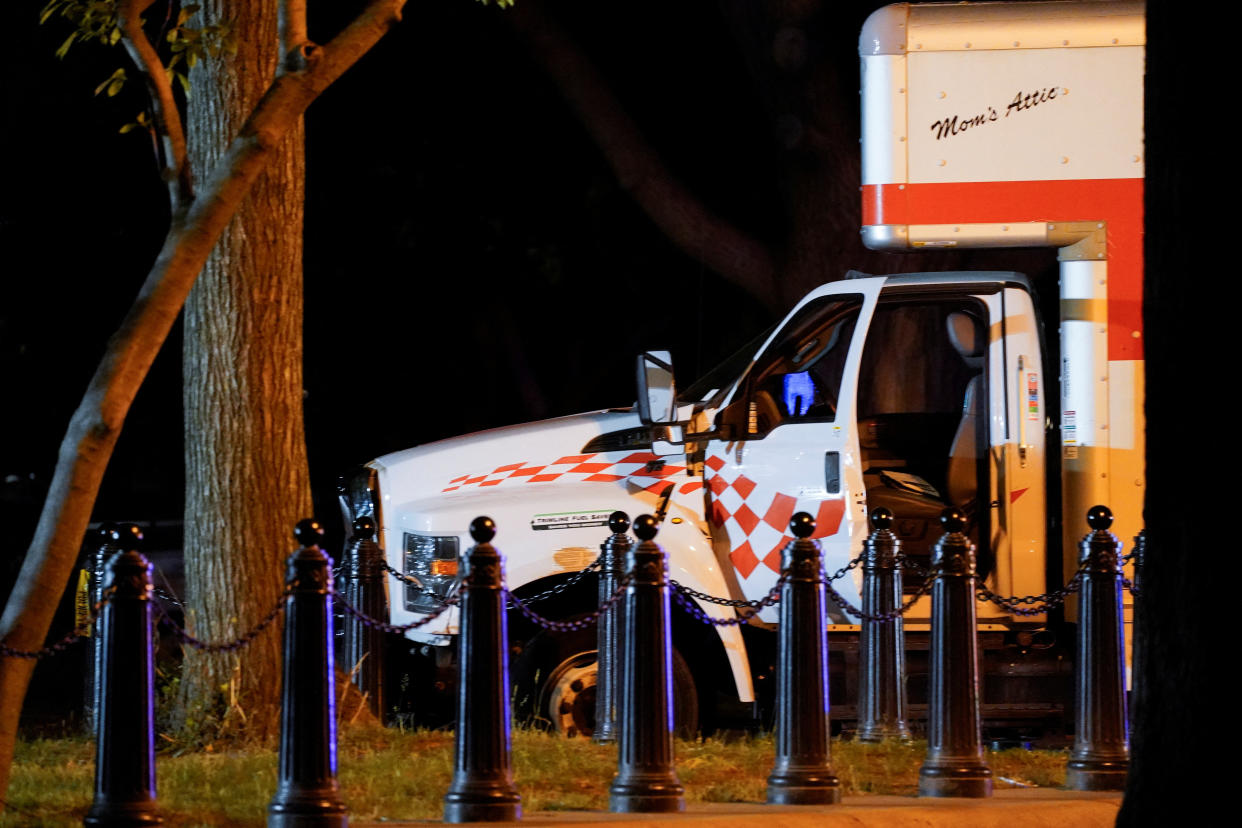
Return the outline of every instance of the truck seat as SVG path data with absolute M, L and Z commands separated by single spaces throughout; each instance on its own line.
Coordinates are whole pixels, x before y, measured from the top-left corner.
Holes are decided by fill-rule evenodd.
M 963 400 L 962 417 L 951 447 L 948 462 L 946 481 L 947 504 L 967 509 L 968 514 L 973 512 L 978 493 L 979 428 L 980 398 L 982 391 L 982 376 L 976 376 L 969 381 Z
M 888 508 L 895 517 L 893 528 L 902 542 L 904 554 L 914 563 L 926 568 L 930 559 L 931 546 L 940 535 L 939 517 L 946 505 L 961 508 L 971 520 L 970 535 L 975 536 L 974 518 L 978 508 L 978 463 L 981 456 L 982 398 L 983 391 L 982 372 L 987 342 L 984 326 L 974 315 L 954 310 L 945 319 L 949 342 L 974 376 L 968 381 L 963 395 L 961 413 L 949 445 L 943 489 L 938 490 L 910 472 L 902 461 L 907 452 L 885 450 L 893 441 L 884 439 L 881 425 L 871 420 L 859 423 L 860 442 L 864 458 L 864 477 L 868 511 L 881 506 Z M 904 578 L 907 593 L 923 580 L 908 569 Z
M 978 484 L 978 463 L 981 455 L 980 420 L 981 395 L 983 388 L 981 372 L 969 381 L 963 399 L 962 416 L 950 448 L 946 478 L 947 504 L 963 508 L 970 517 L 977 511 Z M 962 311 L 954 311 L 948 315 L 946 322 L 950 341 L 968 367 L 975 371 L 982 371 L 986 344 L 983 327 L 978 319 Z

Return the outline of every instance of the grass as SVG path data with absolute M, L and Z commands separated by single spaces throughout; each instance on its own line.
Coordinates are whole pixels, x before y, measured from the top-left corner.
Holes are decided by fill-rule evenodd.
M 346 729 L 339 747 L 339 782 L 353 821 L 439 819 L 452 770 L 453 734 L 441 731 L 404 731 L 367 726 Z M 276 756 L 271 750 L 252 748 L 229 752 L 202 752 L 157 757 L 160 808 L 168 826 L 262 826 L 276 781 Z M 19 744 L 5 812 L 0 825 L 79 826 L 93 796 L 94 743 L 83 738 L 39 739 Z M 514 772 L 525 810 L 605 810 L 616 765 L 615 748 L 578 740 L 563 740 L 541 732 L 521 730 L 514 733 Z M 729 741 L 678 742 L 676 754 L 677 771 L 690 802 L 763 801 L 774 754 L 773 739 L 763 736 Z M 833 764 L 846 794 L 915 794 L 925 743 L 866 745 L 850 741 L 833 741 Z M 1066 752 L 1010 750 L 987 754 L 1000 789 L 1013 784 L 1055 787 L 1064 784 Z

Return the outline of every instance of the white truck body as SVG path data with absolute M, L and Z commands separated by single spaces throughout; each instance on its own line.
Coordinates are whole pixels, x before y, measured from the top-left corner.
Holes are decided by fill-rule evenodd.
M 1143 7 L 1135 2 L 1096 3 L 898 4 L 877 11 L 862 30 L 863 234 L 867 245 L 886 250 L 977 246 L 1060 247 L 1060 367 L 1046 368 L 1037 307 L 1025 277 L 1010 273 L 930 273 L 841 279 L 809 293 L 768 336 L 692 399 L 681 398 L 670 422 L 643 422 L 636 408 L 612 409 L 467 435 L 381 457 L 369 464 L 368 481 L 354 481 L 349 514 L 377 511 L 388 562 L 443 593 L 466 547 L 470 520 L 485 513 L 496 521 L 510 589 L 554 583 L 595 559 L 611 512 L 666 513 L 658 539 L 668 554 L 673 579 L 715 596 L 758 599 L 775 584 L 791 514 L 814 514 L 829 573 L 861 553 L 870 507 L 891 503 L 914 547 L 930 543 L 938 510 L 968 500 L 990 588 L 1002 595 L 1040 594 L 1074 567 L 1086 509 L 1097 502 L 1112 506 L 1122 539 L 1140 529 L 1143 480 L 1141 295 Z M 718 628 L 738 700 L 753 701 L 752 665 L 737 626 Z M 391 623 L 408 624 L 432 608 L 407 587 L 390 591 Z M 452 609 L 408 637 L 431 647 L 451 644 L 458 620 Z M 980 604 L 980 624 L 994 630 L 1030 629 L 1046 622 Z M 1065 539 L 1049 538 L 1049 465 L 1060 474 Z M 835 583 L 846 600 L 858 603 L 860 570 Z M 946 325 L 980 338 L 973 348 L 945 335 Z M 906 619 L 914 630 L 929 612 L 925 598 Z M 704 612 L 723 619 L 735 611 L 702 602 Z M 856 621 L 838 608 L 831 619 L 843 630 Z M 1061 549 L 1063 566 L 1047 566 L 1048 549 Z M 1059 425 L 1059 444 L 1045 451 L 1045 437 Z
M 889 250 L 965 247 L 1057 247 L 1060 261 L 1060 418 L 1064 573 L 1074 571 L 1082 516 L 1093 503 L 1109 504 L 1117 518 L 1113 531 L 1127 541 L 1140 529 L 1144 487 L 1142 294 L 1144 146 L 1143 142 L 1144 4 L 1124 1 L 893 5 L 873 13 L 861 34 L 863 117 L 863 237 L 870 248 Z

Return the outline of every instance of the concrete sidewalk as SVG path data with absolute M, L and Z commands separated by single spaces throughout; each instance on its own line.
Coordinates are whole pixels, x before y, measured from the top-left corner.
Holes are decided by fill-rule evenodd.
M 916 828 L 1112 828 L 1121 802 L 1121 793 L 1089 793 L 1047 789 L 998 790 L 991 799 L 926 799 L 896 796 L 846 796 L 841 804 L 832 806 L 770 806 L 757 803 L 689 804 L 684 814 L 627 815 L 598 811 L 528 812 L 520 823 L 502 823 L 563 828 L 608 825 L 639 825 L 643 828 L 705 826 L 716 828 L 847 828 L 882 828 L 912 826 Z M 438 820 L 366 822 L 350 819 L 352 828 L 378 828 L 382 826 L 434 823 Z

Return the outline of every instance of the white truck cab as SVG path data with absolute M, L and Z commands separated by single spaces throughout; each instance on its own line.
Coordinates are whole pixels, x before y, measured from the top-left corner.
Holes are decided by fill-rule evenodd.
M 1008 272 L 869 275 L 850 272 L 806 295 L 776 327 L 679 394 L 667 352 L 639 356 L 637 404 L 453 438 L 375 459 L 342 487 L 347 518 L 376 515 L 389 564 L 421 583 L 391 589 L 391 622 L 404 625 L 435 609 L 452 588 L 471 519 L 486 514 L 496 521 L 510 589 L 528 598 L 570 580 L 596 557 L 613 510 L 658 515 L 672 579 L 707 595 L 755 601 L 775 586 L 790 516 L 801 510 L 813 514 L 829 574 L 861 554 L 871 508 L 888 506 L 909 559 L 922 564 L 939 532 L 937 517 L 949 505 L 965 510 L 985 584 L 999 595 L 1037 595 L 1064 583 L 1073 572 L 1086 509 L 1103 502 L 1118 516 L 1114 531 L 1127 541 L 1141 526 L 1143 466 L 1141 298 L 1143 5 L 1133 2 L 894 4 L 874 13 L 862 30 L 863 240 L 881 250 L 1043 246 L 1059 249 L 1059 360 L 1050 366 L 1033 287 L 1024 276 Z M 984 680 L 984 708 L 1035 717 L 1064 714 L 1069 679 L 1067 661 L 1050 654 L 1059 618 L 1017 615 L 980 603 L 979 623 L 1002 658 Z M 683 719 L 723 700 L 746 703 L 761 699 L 772 672 L 762 629 L 777 619 L 770 609 L 745 629 L 677 622 L 675 678 Z M 595 638 L 589 633 L 557 639 L 520 623 L 511 629 L 518 709 L 567 732 L 588 730 Z M 570 618 L 596 606 L 595 586 L 589 579 L 532 608 Z M 833 606 L 830 630 L 844 639 L 845 679 L 834 679 L 834 717 L 848 710 L 851 616 L 845 606 Z M 407 636 L 430 650 L 449 654 L 458 619 L 452 609 Z M 924 597 L 906 617 L 907 642 L 916 648 L 930 609 Z M 847 603 L 859 603 L 858 569 L 833 584 Z M 728 619 L 736 610 L 701 601 L 707 616 Z M 918 716 L 917 663 L 911 659 L 913 716 Z M 1048 667 L 1022 666 L 1044 649 Z

